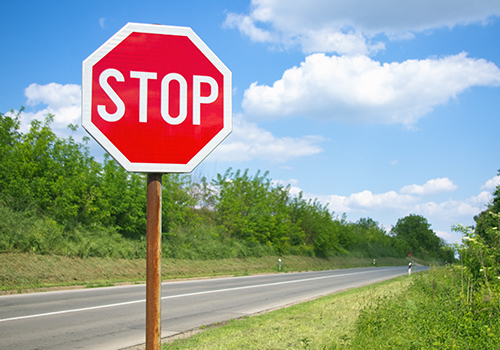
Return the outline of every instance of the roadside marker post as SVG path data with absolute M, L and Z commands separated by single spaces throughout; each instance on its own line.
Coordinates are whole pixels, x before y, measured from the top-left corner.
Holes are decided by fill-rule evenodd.
M 147 174 L 147 213 L 146 322 L 146 350 L 159 350 L 161 343 L 161 202 L 162 174 L 173 173 L 189 173 L 219 145 L 232 132 L 232 93 L 231 72 L 197 35 L 191 28 L 148 24 L 128 23 L 83 62 L 82 77 L 82 125 L 93 138 L 127 171 Z

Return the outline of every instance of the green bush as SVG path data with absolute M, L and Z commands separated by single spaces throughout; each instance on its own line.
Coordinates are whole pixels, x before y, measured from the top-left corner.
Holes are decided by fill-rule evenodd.
M 60 250 L 63 244 L 63 237 L 61 229 L 54 220 L 43 218 L 29 216 L 22 212 L 16 212 L 0 203 L 0 237 L 0 252 L 5 251 L 16 251 L 30 252 L 44 254 L 54 251 Z

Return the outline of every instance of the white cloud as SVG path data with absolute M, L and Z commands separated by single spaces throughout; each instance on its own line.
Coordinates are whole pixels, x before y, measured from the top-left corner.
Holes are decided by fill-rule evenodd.
M 41 85 L 33 83 L 25 89 L 25 95 L 29 106 L 35 107 L 41 105 L 47 105 L 43 109 L 33 112 L 26 112 L 22 114 L 21 123 L 21 131 L 26 132 L 29 128 L 29 123 L 34 119 L 39 120 L 43 120 L 47 114 L 54 114 L 54 123 L 53 127 L 56 129 L 65 129 L 69 123 L 78 124 L 81 116 L 81 88 L 79 85 L 69 84 L 63 85 L 56 83 Z
M 500 3 L 496 0 L 442 0 L 438 1 L 428 0 L 405 2 L 398 0 L 375 1 L 353 0 L 310 0 L 306 2 L 297 0 L 252 0 L 249 15 L 228 13 L 226 21 L 227 26 L 236 27 L 253 41 L 301 45 L 304 52 L 336 52 L 342 54 L 355 52 L 364 54 L 384 48 L 382 43 L 370 44 L 370 38 L 382 33 L 392 40 L 413 38 L 413 33 L 425 31 L 430 29 L 475 23 L 487 23 L 491 17 L 500 15 Z
M 260 128 L 256 124 L 245 121 L 241 115 L 233 117 L 233 132 L 222 144 L 218 146 L 211 157 L 212 159 L 220 161 L 237 161 L 235 162 L 248 161 L 254 159 L 262 159 L 277 162 L 284 162 L 290 159 L 318 154 L 324 150 L 318 144 L 326 140 L 322 137 L 313 135 L 298 137 L 277 137 L 268 131 Z
M 244 34 L 250 37 L 253 41 L 262 42 L 274 42 L 278 41 L 278 37 L 272 34 L 268 31 L 262 29 L 255 26 L 255 24 L 250 17 L 231 13 L 229 13 L 223 25 L 231 28 L 236 27 Z
M 492 201 L 493 197 L 492 194 L 488 191 L 482 191 L 482 192 L 477 195 L 478 196 L 473 196 L 466 200 L 466 203 L 474 207 L 481 208 L 479 209 L 484 210 L 488 204 Z
M 55 110 L 81 103 L 81 88 L 79 85 L 71 84 L 63 85 L 56 83 L 51 83 L 44 85 L 34 83 L 25 88 L 25 96 L 28 98 L 27 103 L 32 106 L 42 103 L 47 105 Z
M 402 194 L 394 191 L 390 191 L 383 193 L 375 194 L 367 190 L 346 196 L 333 195 L 325 196 L 316 196 L 309 194 L 307 198 L 317 198 L 323 203 L 328 203 L 330 209 L 338 213 L 346 212 L 371 213 L 392 212 L 399 215 L 407 215 L 411 213 L 421 214 L 425 216 L 447 220 L 457 219 L 464 216 L 472 217 L 480 212 L 491 199 L 491 195 L 487 192 L 482 192 L 477 196 L 473 196 L 465 200 L 454 200 L 450 199 L 444 202 L 436 203 L 431 201 L 425 202 L 419 197 L 408 194 Z
M 376 52 L 385 49 L 385 45 L 381 42 L 377 42 L 373 44 L 367 41 L 360 33 L 354 32 L 345 33 L 325 29 L 318 31 L 309 31 L 302 36 L 301 41 L 302 49 L 304 53 L 331 52 L 337 52 L 341 54 L 353 55 L 358 54 L 368 55 Z
M 494 191 L 500 184 L 500 175 L 497 175 L 487 181 L 486 182 L 481 188 L 481 190 Z
M 450 199 L 446 201 L 441 203 L 427 202 L 416 205 L 414 209 L 416 213 L 419 213 L 427 217 L 436 218 L 443 220 L 453 221 L 456 217 L 459 222 L 458 217 L 462 217 L 466 216 L 471 218 L 475 215 L 479 213 L 483 208 L 475 206 L 470 203 L 470 199 L 464 200 L 454 200 Z
M 105 29 L 106 23 L 105 25 L 106 20 L 107 19 L 103 17 L 99 19 L 99 24 L 102 29 Z
M 427 182 L 423 185 L 414 185 L 416 184 L 404 186 L 399 192 L 403 194 L 414 194 L 423 196 L 424 195 L 428 195 L 446 192 L 453 191 L 457 189 L 457 187 L 452 181 L 447 178 L 440 178 L 436 179 L 432 179 Z
M 368 190 L 364 190 L 364 191 L 352 194 L 348 196 L 331 195 L 325 196 L 315 196 L 323 203 L 328 204 L 328 208 L 338 213 L 360 212 L 365 213 L 375 210 L 377 211 L 390 209 L 393 210 L 403 210 L 418 202 L 419 199 L 413 196 L 400 194 L 394 191 L 384 192 L 386 193 L 375 194 Z M 309 198 L 314 197 L 309 194 Z
M 500 86 L 500 70 L 495 64 L 482 59 L 469 58 L 465 52 L 454 56 L 382 64 L 363 55 L 338 57 L 321 54 L 309 55 L 299 67 L 294 67 L 285 71 L 282 77 L 271 86 L 259 85 L 256 81 L 245 91 L 242 105 L 247 115 L 254 117 L 273 119 L 292 116 L 308 116 L 354 122 L 366 122 L 386 124 L 400 123 L 406 126 L 412 126 L 425 114 L 433 110 L 435 106 L 443 104 L 472 86 Z

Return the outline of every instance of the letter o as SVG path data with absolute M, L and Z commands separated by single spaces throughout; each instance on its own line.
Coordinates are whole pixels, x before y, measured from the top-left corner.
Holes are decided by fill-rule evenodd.
M 177 125 L 182 123 L 186 119 L 187 115 L 187 83 L 183 76 L 177 73 L 169 73 L 162 79 L 161 86 L 161 114 L 164 120 L 168 123 L 172 125 Z M 176 80 L 179 84 L 180 88 L 179 103 L 179 115 L 176 117 L 172 117 L 169 112 L 169 85 L 172 80 Z

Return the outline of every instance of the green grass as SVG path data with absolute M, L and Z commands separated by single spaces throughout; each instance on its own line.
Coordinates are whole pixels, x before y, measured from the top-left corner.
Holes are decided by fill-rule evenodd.
M 92 257 L 86 258 L 76 258 L 53 255 L 44 255 L 25 253 L 0 253 L 0 291 L 25 291 L 31 289 L 37 290 L 42 288 L 79 285 L 109 285 L 122 282 L 145 282 L 146 266 L 145 259 L 117 259 Z M 240 276 L 258 273 L 273 273 L 278 272 L 278 257 L 270 257 L 254 258 L 237 258 L 214 260 L 193 260 L 162 258 L 162 279 L 172 279 L 211 276 Z M 311 257 L 297 256 L 283 256 L 282 261 L 282 272 L 322 270 L 368 266 L 372 266 L 372 260 L 368 258 L 338 257 L 324 259 Z M 387 258 L 380 258 L 376 260 L 378 266 L 403 265 L 407 262 L 403 259 Z

